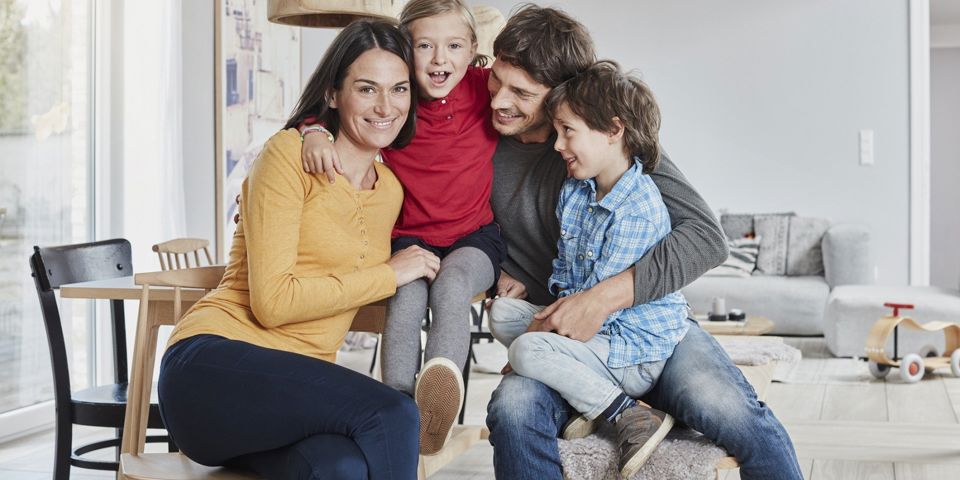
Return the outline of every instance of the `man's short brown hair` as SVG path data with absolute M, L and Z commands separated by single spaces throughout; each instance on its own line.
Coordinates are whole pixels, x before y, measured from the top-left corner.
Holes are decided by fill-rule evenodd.
M 500 61 L 505 61 L 524 70 L 537 82 L 551 88 L 555 87 L 593 64 L 596 58 L 593 43 L 589 33 L 583 25 L 561 10 L 529 4 L 521 5 L 511 16 L 503 29 L 494 41 L 494 57 Z
M 545 103 L 549 115 L 553 117 L 561 106 L 565 105 L 591 129 L 604 132 L 612 132 L 618 130 L 613 118 L 618 118 L 624 127 L 624 154 L 630 157 L 639 157 L 644 173 L 651 173 L 659 162 L 660 152 L 658 138 L 661 118 L 659 108 L 649 87 L 637 77 L 623 72 L 615 61 L 603 60 L 596 63 L 573 78 L 553 89 L 548 95 Z

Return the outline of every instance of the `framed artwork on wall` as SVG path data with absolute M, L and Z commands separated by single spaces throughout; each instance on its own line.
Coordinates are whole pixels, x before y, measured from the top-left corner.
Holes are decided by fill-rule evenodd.
M 235 229 L 234 217 L 238 212 L 236 200 L 243 181 L 266 140 L 284 126 L 301 93 L 301 28 L 268 22 L 267 1 L 243 0 L 217 0 L 215 28 L 216 102 L 216 256 L 218 262 L 225 262 Z

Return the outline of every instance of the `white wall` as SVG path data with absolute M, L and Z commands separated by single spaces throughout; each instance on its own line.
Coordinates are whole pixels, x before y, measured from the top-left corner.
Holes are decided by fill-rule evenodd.
M 960 180 L 960 137 L 957 133 L 960 122 L 960 78 L 960 48 L 936 48 L 931 50 L 931 251 L 931 285 L 953 288 L 957 288 L 960 281 L 960 214 L 957 209 L 960 204 L 960 190 L 957 185 Z
M 183 57 L 183 125 L 182 132 L 183 146 L 186 216 L 186 232 L 187 236 L 210 239 L 211 245 L 215 244 L 215 169 L 214 38 L 214 1 L 183 1 L 182 5 L 183 37 L 182 45 Z
M 609 0 L 602 3 L 562 0 L 548 2 L 571 13 L 590 29 L 601 57 L 613 58 L 629 69 L 638 69 L 657 95 L 663 112 L 662 142 L 670 155 L 714 208 L 742 212 L 794 210 L 800 215 L 826 217 L 835 222 L 861 222 L 870 228 L 880 283 L 906 284 L 908 267 L 909 82 L 907 0 L 804 0 L 757 0 L 664 2 L 655 0 Z M 863 167 L 858 165 L 858 130 L 871 128 L 875 133 L 875 166 Z M 482 0 L 508 14 L 515 1 Z
M 183 24 L 183 54 L 184 102 L 183 129 L 185 181 L 187 212 L 186 224 L 188 235 L 209 239 L 215 244 L 215 106 L 214 87 L 215 77 L 214 54 L 214 2 L 184 1 L 182 10 Z M 307 82 L 327 46 L 336 34 L 337 30 L 303 29 L 302 59 L 303 85 Z
M 329 45 L 339 32 L 339 29 L 302 28 L 302 37 L 301 57 L 302 87 L 305 87 L 308 81 Z
M 605 0 L 600 8 L 593 2 L 562 0 L 545 3 L 565 9 L 590 28 L 601 56 L 615 59 L 628 68 L 639 70 L 658 96 L 664 115 L 662 139 L 667 151 L 715 209 L 752 212 L 793 210 L 802 215 L 826 217 L 835 222 L 858 222 L 867 225 L 873 237 L 872 249 L 880 284 L 906 284 L 908 268 L 909 85 L 907 0 L 794 1 L 790 0 L 686 0 L 682 5 L 654 0 Z M 188 68 L 189 57 L 203 55 L 212 61 L 212 8 L 202 2 L 185 2 L 185 63 L 185 92 L 210 92 L 202 100 L 186 100 L 184 131 L 197 135 L 184 146 L 189 169 L 194 158 L 212 158 L 212 139 L 186 121 L 212 125 L 212 71 L 195 58 L 196 68 Z M 336 31 L 304 28 L 302 58 L 303 80 L 305 84 Z M 876 137 L 876 164 L 870 168 L 858 165 L 858 130 L 873 129 Z M 195 187 L 209 204 L 208 211 L 191 210 L 187 226 L 208 225 L 213 213 L 212 188 Z M 470 3 L 498 6 L 506 15 L 517 2 L 509 0 L 475 0 Z M 196 18 L 199 10 L 211 20 Z M 200 198 L 187 205 L 205 205 Z

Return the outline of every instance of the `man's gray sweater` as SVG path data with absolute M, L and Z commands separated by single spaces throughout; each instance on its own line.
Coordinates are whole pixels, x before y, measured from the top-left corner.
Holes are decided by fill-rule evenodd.
M 493 159 L 494 175 L 491 202 L 495 218 L 501 227 L 503 237 L 508 241 L 509 255 L 501 268 L 526 286 L 529 302 L 546 305 L 555 301 L 547 289 L 547 281 L 550 275 L 560 233 L 556 210 L 560 188 L 566 177 L 566 167 L 560 155 L 553 149 L 555 134 L 544 143 L 524 144 L 511 137 L 501 137 Z M 651 176 L 658 188 L 671 217 L 672 232 L 635 264 L 634 304 L 639 305 L 677 291 L 726 259 L 728 252 L 724 235 L 710 208 L 666 155 L 661 152 L 661 161 Z

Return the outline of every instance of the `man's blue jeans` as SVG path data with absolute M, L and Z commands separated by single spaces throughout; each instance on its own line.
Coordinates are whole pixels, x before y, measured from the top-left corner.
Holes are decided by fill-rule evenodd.
M 691 327 L 666 364 L 656 385 L 642 400 L 672 415 L 680 421 L 702 433 L 736 457 L 741 466 L 740 475 L 742 479 L 803 479 L 791 440 L 781 424 L 767 406 L 757 398 L 754 390 L 715 340 L 692 321 Z M 537 381 L 511 373 L 505 376 L 494 393 L 488 407 L 487 423 L 494 452 L 495 476 L 499 479 L 563 479 L 557 440 L 560 430 L 571 414 L 575 413 L 559 394 Z

